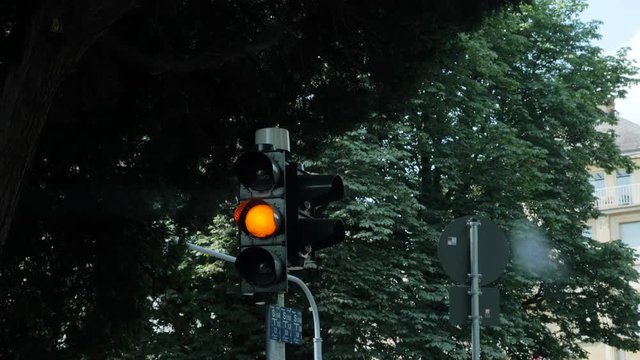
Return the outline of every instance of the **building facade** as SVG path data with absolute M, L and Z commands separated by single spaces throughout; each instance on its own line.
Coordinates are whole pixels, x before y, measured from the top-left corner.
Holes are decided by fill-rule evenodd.
M 618 169 L 614 172 L 608 173 L 601 169 L 593 168 L 589 170 L 596 200 L 596 207 L 602 212 L 602 216 L 588 222 L 589 229 L 586 234 L 596 240 L 606 242 L 620 239 L 640 253 L 640 170 L 629 174 L 623 169 Z M 614 130 L 617 136 L 616 142 L 622 153 L 632 159 L 635 164 L 640 166 L 640 125 L 624 119 L 619 119 L 618 124 L 612 127 L 604 127 L 600 130 Z M 584 348 L 588 351 L 590 360 L 640 360 L 640 353 L 628 353 L 603 344 L 583 344 Z M 640 270 L 640 262 L 636 262 L 636 270 Z M 635 284 L 637 288 L 640 292 L 640 284 Z

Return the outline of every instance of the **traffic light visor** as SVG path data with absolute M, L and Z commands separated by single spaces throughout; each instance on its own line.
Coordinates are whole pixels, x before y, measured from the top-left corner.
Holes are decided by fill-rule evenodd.
M 343 221 L 338 219 L 324 219 L 300 218 L 298 221 L 298 237 L 302 240 L 302 244 L 309 245 L 315 250 L 319 250 L 341 243 L 345 238 L 345 225 Z
M 281 182 L 281 170 L 278 166 L 267 154 L 255 151 L 251 151 L 242 154 L 237 160 L 234 165 L 235 172 L 241 184 L 250 189 L 257 191 L 266 191 L 272 188 Z
M 272 236 L 278 232 L 280 228 L 281 217 L 277 209 L 275 209 L 272 205 L 260 200 L 242 201 L 234 213 L 234 218 L 244 231 L 257 238 L 264 238 Z
M 344 187 L 342 178 L 337 175 L 324 175 L 306 174 L 298 177 L 300 196 L 302 200 L 310 202 L 312 207 L 321 206 L 333 201 L 341 199 L 344 195 Z

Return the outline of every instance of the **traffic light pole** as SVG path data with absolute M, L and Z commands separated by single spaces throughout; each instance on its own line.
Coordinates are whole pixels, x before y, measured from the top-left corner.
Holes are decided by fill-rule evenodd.
M 479 278 L 480 278 L 478 262 L 478 228 L 481 224 L 477 219 L 473 218 L 468 221 L 470 228 L 470 259 L 471 271 L 470 275 L 471 279 L 471 308 L 472 330 L 471 334 L 472 346 L 472 360 L 480 360 L 480 345 L 479 338 L 480 334 L 479 327 L 480 323 L 479 302 L 480 289 L 479 284 Z
M 269 335 L 269 331 L 266 331 L 266 360 L 285 360 L 285 344 L 271 339 Z M 284 306 L 284 293 L 281 292 L 276 295 L 276 300 L 275 304 L 282 307 Z M 269 312 L 270 310 L 267 306 L 266 313 L 266 317 L 265 321 L 267 330 L 269 327 Z
M 314 360 L 322 360 L 322 350 L 321 345 L 322 341 L 320 331 L 320 324 L 318 307 L 310 290 L 304 282 L 299 278 L 292 275 L 287 275 L 287 280 L 296 283 L 302 289 L 308 300 L 311 308 L 314 325 Z M 186 242 L 186 246 L 190 249 L 197 252 L 203 253 L 228 262 L 235 263 L 236 259 L 235 257 L 193 244 Z M 278 294 L 278 305 L 284 306 L 284 294 Z M 180 242 L 177 237 L 172 237 L 170 240 L 176 243 Z M 282 359 L 284 359 L 284 349 L 282 350 Z M 281 343 L 282 347 L 284 347 L 284 343 Z M 282 303 L 279 302 L 281 298 Z

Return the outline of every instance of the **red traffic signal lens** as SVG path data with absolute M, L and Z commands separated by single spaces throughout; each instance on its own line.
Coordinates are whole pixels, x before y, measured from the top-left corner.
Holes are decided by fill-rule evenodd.
M 237 224 L 240 223 L 240 220 L 242 216 L 242 213 L 244 209 L 250 201 L 251 200 L 243 200 L 245 201 L 240 202 L 238 206 L 234 212 L 234 219 Z

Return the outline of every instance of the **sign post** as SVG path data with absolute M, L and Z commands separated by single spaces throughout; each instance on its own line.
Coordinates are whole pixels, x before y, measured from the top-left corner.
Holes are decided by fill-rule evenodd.
M 269 306 L 266 311 L 267 313 L 267 325 L 266 348 L 266 355 L 267 360 L 285 360 L 285 343 L 279 338 L 275 338 L 270 334 L 270 330 L 273 322 L 272 317 L 272 308 L 275 306 L 280 307 L 284 306 L 284 293 L 278 293 L 276 303 Z
M 471 308 L 472 330 L 471 334 L 472 344 L 472 360 L 479 360 L 480 347 L 479 340 L 480 314 L 479 316 L 479 300 L 480 292 L 479 279 L 480 275 L 478 271 L 478 227 L 482 224 L 475 218 L 470 218 L 467 223 L 470 227 L 470 261 L 471 271 L 470 275 L 471 279 Z
M 443 270 L 453 281 L 463 286 L 449 287 L 450 313 L 450 324 L 455 325 L 466 325 L 471 319 L 471 344 L 472 360 L 479 360 L 480 348 L 480 324 L 490 326 L 499 324 L 499 289 L 489 287 L 480 287 L 498 279 L 503 272 L 509 257 L 509 250 L 507 246 L 506 237 L 500 228 L 489 219 L 477 216 L 466 216 L 453 220 L 443 231 L 438 246 L 438 253 Z

